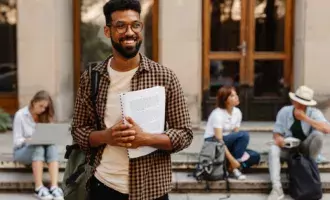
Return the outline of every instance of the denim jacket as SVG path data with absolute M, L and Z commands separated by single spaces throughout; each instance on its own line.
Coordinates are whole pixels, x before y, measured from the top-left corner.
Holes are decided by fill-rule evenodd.
M 281 109 L 278 113 L 276 119 L 276 120 L 273 131 L 274 133 L 278 133 L 284 136 L 285 137 L 292 137 L 292 133 L 290 129 L 294 121 L 293 112 L 294 108 L 291 104 L 291 106 L 286 106 Z M 316 121 L 323 122 L 328 122 L 325 118 L 321 111 L 316 108 L 312 107 L 307 107 L 306 111 L 306 115 L 310 118 Z M 302 128 L 305 135 L 308 136 L 311 132 L 311 125 L 305 122 L 306 121 L 301 121 Z

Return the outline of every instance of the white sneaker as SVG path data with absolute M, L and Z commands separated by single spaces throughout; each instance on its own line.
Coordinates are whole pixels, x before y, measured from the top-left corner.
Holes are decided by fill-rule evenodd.
M 246 178 L 247 177 L 238 170 L 239 169 L 234 169 L 233 171 L 233 175 L 236 179 L 241 180 L 245 180 Z
M 58 187 L 54 187 L 56 188 L 52 188 L 50 191 L 53 197 L 53 200 L 64 200 L 64 195 L 62 189 Z
M 284 198 L 284 194 L 282 188 L 273 188 L 270 194 L 267 199 L 268 200 L 282 200 Z
M 51 200 L 53 199 L 53 195 L 51 195 L 48 189 L 49 188 L 47 188 L 43 186 L 37 190 L 35 190 L 35 194 L 34 194 L 38 199 L 43 200 Z

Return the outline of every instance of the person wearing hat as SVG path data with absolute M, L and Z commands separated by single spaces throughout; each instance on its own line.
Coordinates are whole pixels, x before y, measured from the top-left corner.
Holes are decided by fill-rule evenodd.
M 285 138 L 291 137 L 299 139 L 300 143 L 299 147 L 302 153 L 316 159 L 322 148 L 323 135 L 326 133 L 330 133 L 330 127 L 329 123 L 325 118 L 321 111 L 314 107 L 318 103 L 313 98 L 314 94 L 313 90 L 306 86 L 300 86 L 295 93 L 290 92 L 289 96 L 292 101 L 292 105 L 283 107 L 278 113 L 274 127 L 273 134 L 274 143 L 271 147 L 269 153 L 269 171 L 273 189 L 268 197 L 268 200 L 280 200 L 284 198 L 284 195 L 280 179 L 280 174 L 281 168 L 280 159 L 287 159 L 289 155 L 289 149 L 284 148 L 285 142 Z

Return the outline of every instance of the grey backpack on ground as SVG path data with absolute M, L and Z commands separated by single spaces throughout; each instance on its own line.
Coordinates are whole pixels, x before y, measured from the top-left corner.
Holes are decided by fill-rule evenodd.
M 214 181 L 225 180 L 226 184 L 227 198 L 231 197 L 229 193 L 230 192 L 228 176 L 227 168 L 227 164 L 225 156 L 225 144 L 216 140 L 215 138 L 205 141 L 199 154 L 197 166 L 193 176 L 199 181 L 206 181 L 206 190 L 210 189 L 209 185 L 209 181 Z

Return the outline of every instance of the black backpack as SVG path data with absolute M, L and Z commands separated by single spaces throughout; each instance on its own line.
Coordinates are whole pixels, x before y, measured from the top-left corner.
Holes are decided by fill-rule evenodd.
M 89 164 L 86 159 L 86 156 L 84 152 L 80 150 L 79 145 L 74 143 L 71 145 L 67 145 L 66 148 L 65 159 L 67 159 L 67 162 L 63 178 L 62 188 L 64 192 L 64 200 L 76 200 L 85 199 L 89 196 L 85 188 L 87 180 L 90 176 L 91 171 L 91 167 L 93 166 L 97 150 L 96 148 L 91 150 L 91 156 Z M 99 130 L 101 129 L 100 121 L 96 112 L 96 100 L 100 78 L 100 74 L 96 71 L 92 70 L 93 65 L 90 65 L 88 69 L 91 85 L 91 96 L 90 96 L 92 103 L 94 115 L 96 122 L 96 129 Z
M 296 153 L 291 154 L 287 162 L 288 164 L 288 169 L 287 173 L 289 181 L 289 193 L 292 198 L 296 200 L 318 200 L 322 199 L 322 184 L 320 180 L 320 176 L 318 167 L 316 163 L 313 159 L 298 152 L 294 152 Z
M 196 169 L 193 175 L 197 181 L 206 181 L 206 188 L 207 192 L 210 189 L 208 181 L 213 181 L 224 180 L 226 181 L 226 185 L 227 197 L 221 199 L 230 198 L 230 190 L 228 177 L 227 166 L 225 155 L 225 144 L 216 140 L 214 137 L 210 140 L 205 140 L 199 155 L 198 162 Z

